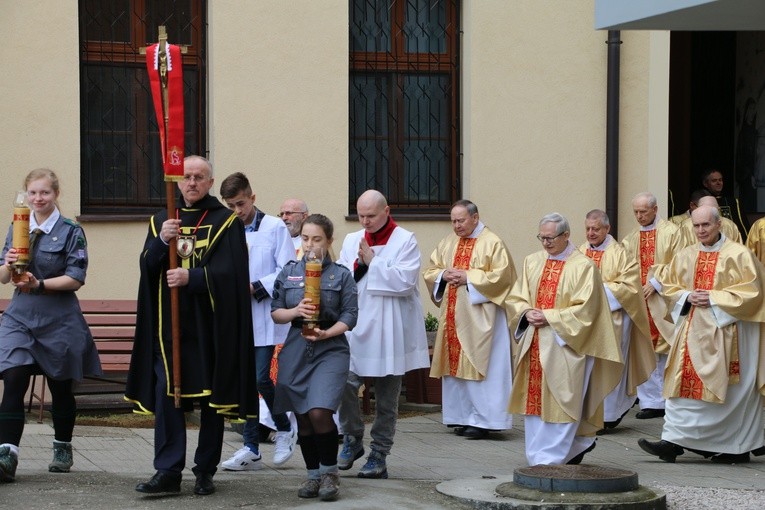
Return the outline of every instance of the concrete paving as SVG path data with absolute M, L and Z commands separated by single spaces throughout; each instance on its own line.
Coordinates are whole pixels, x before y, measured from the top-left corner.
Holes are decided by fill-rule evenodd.
M 361 460 L 350 470 L 341 472 L 341 497 L 334 503 L 298 499 L 297 487 L 304 477 L 304 467 L 299 450 L 285 465 L 277 469 L 271 463 L 272 445 L 261 445 L 265 468 L 256 472 L 218 472 L 215 477 L 218 492 L 208 497 L 193 496 L 193 475 L 188 467 L 185 471 L 181 494 L 162 498 L 147 497 L 134 491 L 135 484 L 152 476 L 153 429 L 76 426 L 74 439 L 75 463 L 70 474 L 51 474 L 46 470 L 52 454 L 53 429 L 49 423 L 27 423 L 22 441 L 16 483 L 0 485 L 0 500 L 4 506 L 15 502 L 22 508 L 160 508 L 166 509 L 223 508 L 325 508 L 329 505 L 339 509 L 461 509 L 483 507 L 499 502 L 493 487 L 510 479 L 515 468 L 526 466 L 522 417 L 516 417 L 513 430 L 492 434 L 488 440 L 470 440 L 457 436 L 441 424 L 441 414 L 431 413 L 400 420 L 392 453 L 388 458 L 389 480 L 364 480 L 356 477 Z M 596 449 L 585 457 L 585 463 L 629 469 L 638 473 L 641 485 L 658 488 L 666 493 L 669 508 L 734 508 L 740 510 L 765 508 L 765 457 L 753 457 L 751 463 L 729 466 L 716 464 L 688 452 L 671 465 L 639 450 L 637 439 L 643 436 L 654 440 L 660 436 L 662 419 L 636 420 L 632 410 L 615 433 L 599 437 Z M 241 447 L 241 435 L 227 430 L 224 440 L 224 459 Z M 188 460 L 192 460 L 196 439 L 196 429 L 188 431 Z

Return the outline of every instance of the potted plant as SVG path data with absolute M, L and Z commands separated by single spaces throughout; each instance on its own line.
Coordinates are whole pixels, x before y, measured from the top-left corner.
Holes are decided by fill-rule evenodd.
M 437 317 L 430 312 L 428 312 L 424 319 L 426 333 L 428 341 L 429 348 L 432 348 L 435 342 L 436 334 L 438 329 L 439 321 Z

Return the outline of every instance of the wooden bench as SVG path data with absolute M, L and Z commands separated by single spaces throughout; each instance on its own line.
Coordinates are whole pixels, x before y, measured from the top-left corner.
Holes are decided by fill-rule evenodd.
M 136 300 L 94 300 L 82 299 L 79 304 L 95 341 L 104 374 L 100 376 L 87 376 L 80 382 L 75 384 L 74 391 L 75 396 L 85 396 L 119 394 L 124 393 L 135 333 L 136 311 Z M 44 377 L 38 394 L 35 375 L 32 381 L 28 407 L 30 413 L 34 401 L 38 401 L 38 422 L 42 421 L 45 399 L 46 385 Z M 97 408 L 109 408 L 130 406 L 119 397 L 118 402 L 113 398 L 106 401 L 92 401 L 84 407 Z M 7 299 L 0 299 L 0 313 L 4 311 L 11 300 Z M 82 408 L 81 402 L 78 398 L 78 407 Z

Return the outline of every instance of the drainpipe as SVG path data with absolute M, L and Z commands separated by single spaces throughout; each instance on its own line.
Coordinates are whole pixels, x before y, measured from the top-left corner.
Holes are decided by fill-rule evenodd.
M 618 208 L 619 160 L 619 127 L 620 67 L 620 30 L 609 30 L 607 43 L 608 47 L 607 58 L 607 77 L 606 164 L 606 212 L 609 216 L 611 227 L 610 233 L 613 237 L 618 239 Z

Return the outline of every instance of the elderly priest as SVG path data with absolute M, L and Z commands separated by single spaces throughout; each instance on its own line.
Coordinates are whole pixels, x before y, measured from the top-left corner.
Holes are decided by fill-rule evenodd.
M 765 441 L 762 396 L 765 392 L 765 349 L 761 332 L 765 321 L 765 302 L 763 291 L 765 269 L 749 249 L 728 239 L 720 232 L 721 220 L 717 208 L 702 206 L 692 212 L 693 225 L 698 242 L 678 252 L 670 264 L 657 273 L 656 278 L 661 286 L 661 293 L 668 301 L 676 327 L 665 372 L 664 393 L 666 399 L 666 414 L 661 441 L 652 442 L 642 438 L 638 442 L 643 450 L 667 462 L 672 462 L 687 449 L 719 463 L 728 464 L 749 462 L 751 452 L 757 455 L 765 454 Z

